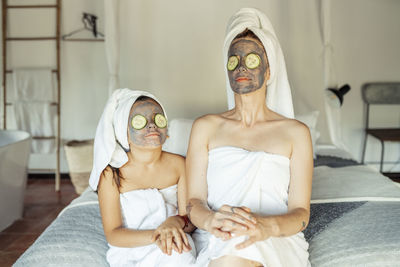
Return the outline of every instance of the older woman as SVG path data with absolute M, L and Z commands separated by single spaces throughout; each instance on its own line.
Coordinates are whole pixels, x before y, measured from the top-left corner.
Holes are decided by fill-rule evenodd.
M 196 247 L 199 252 L 197 262 L 200 266 L 308 266 L 308 245 L 301 232 L 307 226 L 309 218 L 312 175 L 313 164 L 311 138 L 307 126 L 293 119 L 293 111 L 290 88 L 287 77 L 283 55 L 271 24 L 265 15 L 258 10 L 246 8 L 240 10 L 232 17 L 227 30 L 224 55 L 227 72 L 228 103 L 231 109 L 223 113 L 206 115 L 197 119 L 193 125 L 187 157 L 188 194 L 189 202 L 187 210 L 193 224 L 199 228 L 194 235 L 197 242 Z

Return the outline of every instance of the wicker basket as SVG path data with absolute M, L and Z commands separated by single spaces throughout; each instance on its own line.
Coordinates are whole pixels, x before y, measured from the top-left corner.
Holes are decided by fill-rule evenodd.
M 86 140 L 80 141 L 74 140 L 67 143 L 64 147 L 68 164 L 69 170 L 69 174 L 73 185 L 77 194 L 81 194 L 88 186 L 88 183 L 93 163 L 93 140 Z

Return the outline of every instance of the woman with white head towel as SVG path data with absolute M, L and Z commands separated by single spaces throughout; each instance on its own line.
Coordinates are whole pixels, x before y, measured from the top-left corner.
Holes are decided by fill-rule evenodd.
M 224 46 L 224 63 L 226 70 L 228 101 L 229 110 L 223 113 L 206 115 L 196 120 L 193 126 L 186 161 L 188 181 L 188 204 L 187 211 L 193 224 L 199 228 L 193 235 L 198 253 L 197 264 L 201 266 L 308 266 L 308 245 L 301 231 L 307 226 L 309 218 L 313 160 L 310 133 L 307 126 L 294 119 L 291 93 L 282 52 L 271 23 L 265 15 L 258 10 L 250 8 L 243 8 L 232 17 L 228 25 Z
M 194 229 L 184 215 L 186 202 L 185 168 L 184 157 L 162 151 L 162 145 L 167 137 L 167 119 L 165 111 L 153 95 L 143 91 L 137 91 L 126 89 L 119 89 L 114 92 L 108 101 L 97 128 L 94 146 L 94 163 L 89 182 L 93 190 L 97 190 L 104 231 L 105 235 L 110 247 L 107 253 L 107 261 L 112 266 L 188 266 L 195 262 L 195 251 L 190 236 L 185 233 Z

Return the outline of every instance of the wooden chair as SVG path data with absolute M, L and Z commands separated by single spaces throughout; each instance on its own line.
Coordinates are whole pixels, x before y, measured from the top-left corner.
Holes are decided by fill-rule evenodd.
M 398 126 L 395 128 L 370 128 L 369 123 L 370 105 L 400 105 L 400 82 L 389 82 L 385 83 L 367 83 L 362 86 L 362 97 L 364 102 L 366 106 L 366 110 L 365 137 L 362 155 L 362 163 L 364 163 L 365 154 L 368 135 L 370 135 L 378 139 L 381 143 L 382 148 L 381 151 L 380 172 L 389 177 L 393 178 L 400 177 L 400 173 L 395 173 L 383 172 L 384 152 L 384 145 L 386 141 L 391 142 L 400 142 L 400 127 Z

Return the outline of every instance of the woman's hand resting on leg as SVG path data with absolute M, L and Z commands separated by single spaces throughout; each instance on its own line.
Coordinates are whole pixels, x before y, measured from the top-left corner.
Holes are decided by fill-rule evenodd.
M 239 233 L 239 235 L 244 235 L 249 237 L 244 241 L 234 246 L 238 249 L 243 249 L 249 246 L 258 241 L 266 240 L 272 236 L 274 236 L 276 225 L 273 219 L 268 219 L 268 217 L 262 217 L 255 214 L 250 214 L 257 222 L 256 227 L 255 227 L 244 232 Z
M 191 249 L 188 239 L 185 233 L 182 228 L 184 226 L 184 222 L 182 226 L 182 219 L 178 216 L 171 216 L 164 221 L 154 232 L 152 238 L 152 242 L 155 242 L 158 247 L 166 254 L 171 255 L 172 249 L 179 253 L 190 251 Z
M 286 214 L 280 215 L 261 216 L 257 214 L 251 213 L 250 209 L 243 207 L 229 207 L 232 214 L 238 214 L 243 217 L 251 219 L 254 223 L 254 227 L 250 227 L 246 230 L 238 229 L 240 230 L 224 228 L 222 229 L 228 231 L 234 236 L 247 236 L 248 238 L 235 246 L 238 249 L 243 249 L 253 244 L 258 241 L 262 241 L 272 237 L 286 237 L 297 233 L 304 230 L 306 228 L 309 215 L 309 210 L 300 207 L 294 208 Z M 299 218 L 303 220 L 299 224 Z
M 232 236 L 240 236 L 244 235 L 249 237 L 246 240 L 236 245 L 236 249 L 242 249 L 247 247 L 258 241 L 266 240 L 270 237 L 275 235 L 277 231 L 276 226 L 277 228 L 276 220 L 275 222 L 274 217 L 263 217 L 256 214 L 251 213 L 250 209 L 246 207 L 233 207 L 224 205 L 221 209 L 233 215 L 238 215 L 252 221 L 254 223 L 254 227 L 250 227 L 244 230 L 243 229 L 227 228 L 224 227 L 223 230 L 229 231 Z
M 276 231 L 275 226 L 276 225 L 273 217 L 262 217 L 256 214 L 251 213 L 250 209 L 246 207 L 235 207 L 227 205 L 223 205 L 214 215 L 211 221 L 211 232 L 216 236 L 226 240 L 236 236 L 240 236 L 244 235 L 249 237 L 244 241 L 236 245 L 236 249 L 242 249 L 249 246 L 258 241 L 265 240 L 274 235 Z
M 250 209 L 243 207 L 232 207 L 228 205 L 223 205 L 220 209 L 207 218 L 206 224 L 206 230 L 217 237 L 226 240 L 232 238 L 235 234 L 239 234 L 244 233 L 250 230 L 255 228 L 257 222 L 255 218 L 250 214 Z

